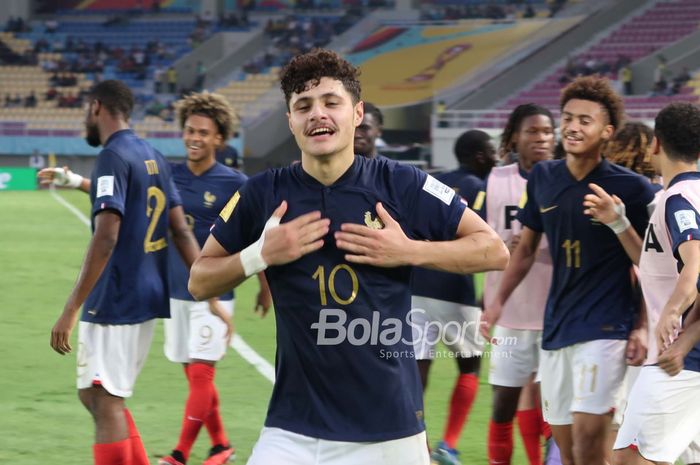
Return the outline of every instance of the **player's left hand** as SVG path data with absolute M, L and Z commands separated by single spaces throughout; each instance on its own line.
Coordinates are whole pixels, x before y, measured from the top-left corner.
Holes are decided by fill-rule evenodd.
M 626 363 L 630 366 L 641 366 L 647 355 L 647 328 L 638 328 L 632 330 L 629 336 L 626 348 Z
M 261 288 L 256 297 L 256 302 L 255 313 L 259 313 L 262 319 L 266 316 L 269 310 L 272 305 L 272 297 L 270 293 L 269 289 L 265 289 Z
M 589 183 L 589 188 L 595 193 L 585 195 L 583 205 L 585 207 L 584 214 L 588 215 L 604 224 L 608 224 L 613 223 L 620 218 L 619 212 L 616 208 L 617 205 L 622 205 L 621 199 L 615 195 L 611 196 L 601 187 L 593 183 Z
M 227 346 L 234 332 L 233 324 L 230 316 L 226 310 L 218 299 L 210 299 L 209 302 L 209 306 L 211 313 L 219 318 L 223 321 L 226 326 L 226 336 Z
M 660 353 L 669 348 L 678 336 L 682 328 L 681 321 L 681 317 L 674 312 L 664 310 L 657 324 L 656 331 L 657 345 Z
M 658 362 L 659 367 L 665 371 L 670 376 L 674 376 L 680 373 L 684 367 L 684 359 L 686 352 L 677 344 L 672 344 L 670 347 L 662 352 L 659 357 Z
M 407 264 L 406 255 L 410 249 L 412 241 L 406 236 L 398 222 L 393 219 L 380 202 L 377 202 L 376 209 L 378 218 L 384 225 L 383 229 L 373 229 L 364 225 L 349 223 L 341 224 L 341 231 L 335 233 L 336 244 L 338 248 L 350 252 L 344 256 L 348 262 L 385 267 L 395 267 Z
M 66 355 L 72 351 L 72 347 L 70 343 L 70 337 L 78 316 L 78 311 L 71 312 L 71 311 L 65 309 L 52 328 L 50 344 L 55 351 L 62 355 Z

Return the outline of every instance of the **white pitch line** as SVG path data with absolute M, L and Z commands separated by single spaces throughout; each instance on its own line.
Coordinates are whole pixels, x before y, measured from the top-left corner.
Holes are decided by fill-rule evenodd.
M 242 358 L 256 369 L 261 375 L 274 384 L 275 380 L 275 372 L 274 367 L 251 347 L 236 333 L 231 342 L 231 346 Z M 84 224 L 89 228 L 91 224 L 90 221 L 82 212 L 59 195 L 53 187 L 50 190 L 52 197 L 72 213 Z
M 240 356 L 255 368 L 258 372 L 272 383 L 274 384 L 275 380 L 275 372 L 274 368 L 270 363 L 251 348 L 238 334 L 235 333 L 231 341 L 231 347 L 238 352 Z

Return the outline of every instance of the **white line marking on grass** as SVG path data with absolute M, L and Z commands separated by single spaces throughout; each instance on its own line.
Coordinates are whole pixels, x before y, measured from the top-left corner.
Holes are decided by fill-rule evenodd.
M 250 347 L 238 334 L 235 333 L 231 341 L 231 347 L 235 349 L 243 359 L 253 366 L 256 370 L 272 383 L 274 384 L 275 380 L 275 371 L 273 366 Z
M 231 342 L 231 347 L 238 352 L 240 356 L 250 364 L 264 377 L 274 384 L 275 380 L 275 371 L 273 366 L 252 348 L 236 333 Z M 78 209 L 63 198 L 52 188 L 50 191 L 53 198 L 70 211 L 83 223 L 90 228 L 90 220 Z
M 91 225 L 89 218 L 84 215 L 81 211 L 71 204 L 58 194 L 57 194 L 55 189 L 51 188 L 50 190 L 52 197 L 74 214 L 80 221 L 88 227 Z

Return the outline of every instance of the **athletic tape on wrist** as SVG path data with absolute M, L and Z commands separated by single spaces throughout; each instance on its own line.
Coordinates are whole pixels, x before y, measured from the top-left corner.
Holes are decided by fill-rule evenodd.
M 82 183 L 83 177 L 69 170 L 67 172 L 60 168 L 54 168 L 54 173 L 53 184 L 61 187 L 78 188 Z
M 240 254 L 241 263 L 246 277 L 249 277 L 260 272 L 265 270 L 268 266 L 262 256 L 262 252 L 266 231 L 280 225 L 280 218 L 278 217 L 272 216 L 266 223 L 262 233 L 258 240 L 243 250 Z
M 616 213 L 618 214 L 618 219 L 610 223 L 606 223 L 607 226 L 610 227 L 615 234 L 620 234 L 630 227 L 631 223 L 626 216 L 626 210 L 624 204 L 616 204 L 614 208 Z

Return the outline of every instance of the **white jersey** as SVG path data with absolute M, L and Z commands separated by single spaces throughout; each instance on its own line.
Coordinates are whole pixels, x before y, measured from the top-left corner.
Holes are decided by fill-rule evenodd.
M 542 236 L 535 262 L 529 272 L 504 305 L 502 314 L 498 322 L 499 326 L 514 329 L 541 330 L 543 325 L 544 312 L 552 276 L 552 265 L 546 238 Z M 486 207 L 487 222 L 499 235 L 506 244 L 510 243 L 513 237 L 521 232 L 523 226 L 516 218 L 519 208 L 524 205 L 526 198 L 526 180 L 520 172 L 518 163 L 494 168 L 488 177 L 486 193 Z M 486 274 L 484 290 L 484 301 L 487 308 L 495 297 L 503 272 L 493 271 Z
M 671 196 L 681 195 L 696 211 L 700 211 L 700 181 L 692 179 L 673 183 L 666 191 L 662 191 L 657 197 L 656 206 L 650 218 L 649 224 L 645 233 L 639 267 L 639 275 L 647 311 L 648 329 L 649 333 L 648 342 L 648 354 L 645 364 L 650 365 L 656 364 L 658 359 L 658 349 L 655 334 L 655 329 L 664 307 L 668 301 L 676 285 L 679 276 L 678 267 L 678 262 L 674 255 L 672 234 L 666 221 L 667 209 L 667 201 Z M 693 215 L 687 209 L 673 212 L 680 233 L 691 232 L 697 230 L 697 223 Z

